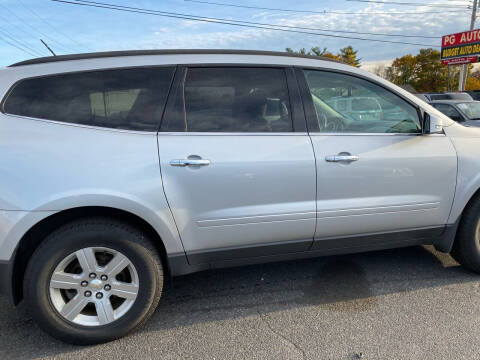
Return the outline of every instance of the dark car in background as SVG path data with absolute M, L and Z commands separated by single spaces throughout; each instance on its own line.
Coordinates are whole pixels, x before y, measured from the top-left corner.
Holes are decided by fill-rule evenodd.
M 430 101 L 428 97 L 424 94 L 422 94 L 414 93 L 416 94 L 412 94 L 414 95 L 418 98 L 428 103 Z
M 436 101 L 431 101 L 430 104 L 431 105 L 452 119 L 464 125 L 480 127 L 480 101 L 449 100 L 438 100 Z
M 480 100 L 480 90 L 470 90 L 472 91 L 467 91 L 467 92 L 473 99 L 474 100 Z
M 448 92 L 444 93 L 428 93 L 420 94 L 424 96 L 429 100 L 427 101 L 448 100 L 457 100 L 470 101 L 474 100 L 470 94 L 465 92 Z

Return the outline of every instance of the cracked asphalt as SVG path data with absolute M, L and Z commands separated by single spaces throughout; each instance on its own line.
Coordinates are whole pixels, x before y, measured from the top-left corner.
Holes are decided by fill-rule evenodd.
M 81 347 L 64 344 L 53 339 L 41 331 L 30 318 L 23 305 L 15 310 L 4 297 L 0 297 L 0 359 L 282 359 L 480 359 L 480 276 L 463 269 L 447 255 L 435 252 L 431 247 L 412 247 L 400 249 L 209 271 L 176 278 L 172 287 L 168 288 L 156 312 L 146 325 L 134 334 L 114 342 L 97 346 Z

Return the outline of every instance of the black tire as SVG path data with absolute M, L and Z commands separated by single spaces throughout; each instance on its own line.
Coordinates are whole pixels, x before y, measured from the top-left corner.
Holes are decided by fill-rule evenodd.
M 42 329 L 54 337 L 65 342 L 78 345 L 87 345 L 108 342 L 126 335 L 145 323 L 148 318 L 152 315 L 160 299 L 163 288 L 163 271 L 160 258 L 155 248 L 142 232 L 135 228 L 113 219 L 105 218 L 91 218 L 77 221 L 67 224 L 50 234 L 35 251 L 30 260 L 24 277 L 24 298 L 27 306 L 32 316 Z M 137 270 L 139 281 L 138 294 L 131 308 L 120 318 L 106 325 L 90 326 L 83 326 L 69 321 L 60 315 L 54 306 L 49 294 L 50 277 L 58 264 L 65 258 L 74 252 L 87 247 L 103 247 L 113 249 L 121 253 L 127 257 Z
M 462 216 L 451 253 L 451 256 L 458 262 L 465 267 L 475 272 L 480 273 L 480 196 L 470 202 L 465 209 Z

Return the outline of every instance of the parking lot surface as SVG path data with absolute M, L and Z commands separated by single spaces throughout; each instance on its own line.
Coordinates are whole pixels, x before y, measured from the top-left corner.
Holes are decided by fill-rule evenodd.
M 104 345 L 83 347 L 64 344 L 43 333 L 30 318 L 22 304 L 16 311 L 4 297 L 0 297 L 0 359 L 282 359 L 472 359 L 480 357 L 480 276 L 463 269 L 447 255 L 435 252 L 431 247 L 412 247 L 385 251 L 285 262 L 203 272 L 178 278 L 166 292 L 155 314 L 143 328 L 128 337 Z

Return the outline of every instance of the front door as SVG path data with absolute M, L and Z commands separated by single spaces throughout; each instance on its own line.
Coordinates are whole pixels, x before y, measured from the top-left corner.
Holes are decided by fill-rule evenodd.
M 342 73 L 316 70 L 302 70 L 297 74 L 302 78 L 306 106 L 310 107 L 309 122 L 317 163 L 317 221 L 314 250 L 347 246 L 362 246 L 364 242 L 399 242 L 412 240 L 412 236 L 423 236 L 427 230 L 441 229 L 447 222 L 454 195 L 456 179 L 456 152 L 448 137 L 442 134 L 422 135 L 420 113 L 416 106 L 392 91 L 370 80 Z M 387 233 L 389 236 L 373 236 Z M 397 236 L 402 233 L 409 236 Z
M 250 257 L 307 250 L 312 245 L 316 220 L 315 205 L 315 161 L 311 142 L 307 133 L 299 95 L 292 69 L 257 67 L 228 67 L 189 67 L 181 77 L 185 79 L 178 85 L 174 99 L 170 101 L 158 138 L 161 170 L 165 193 L 190 263 L 198 263 L 242 257 Z

